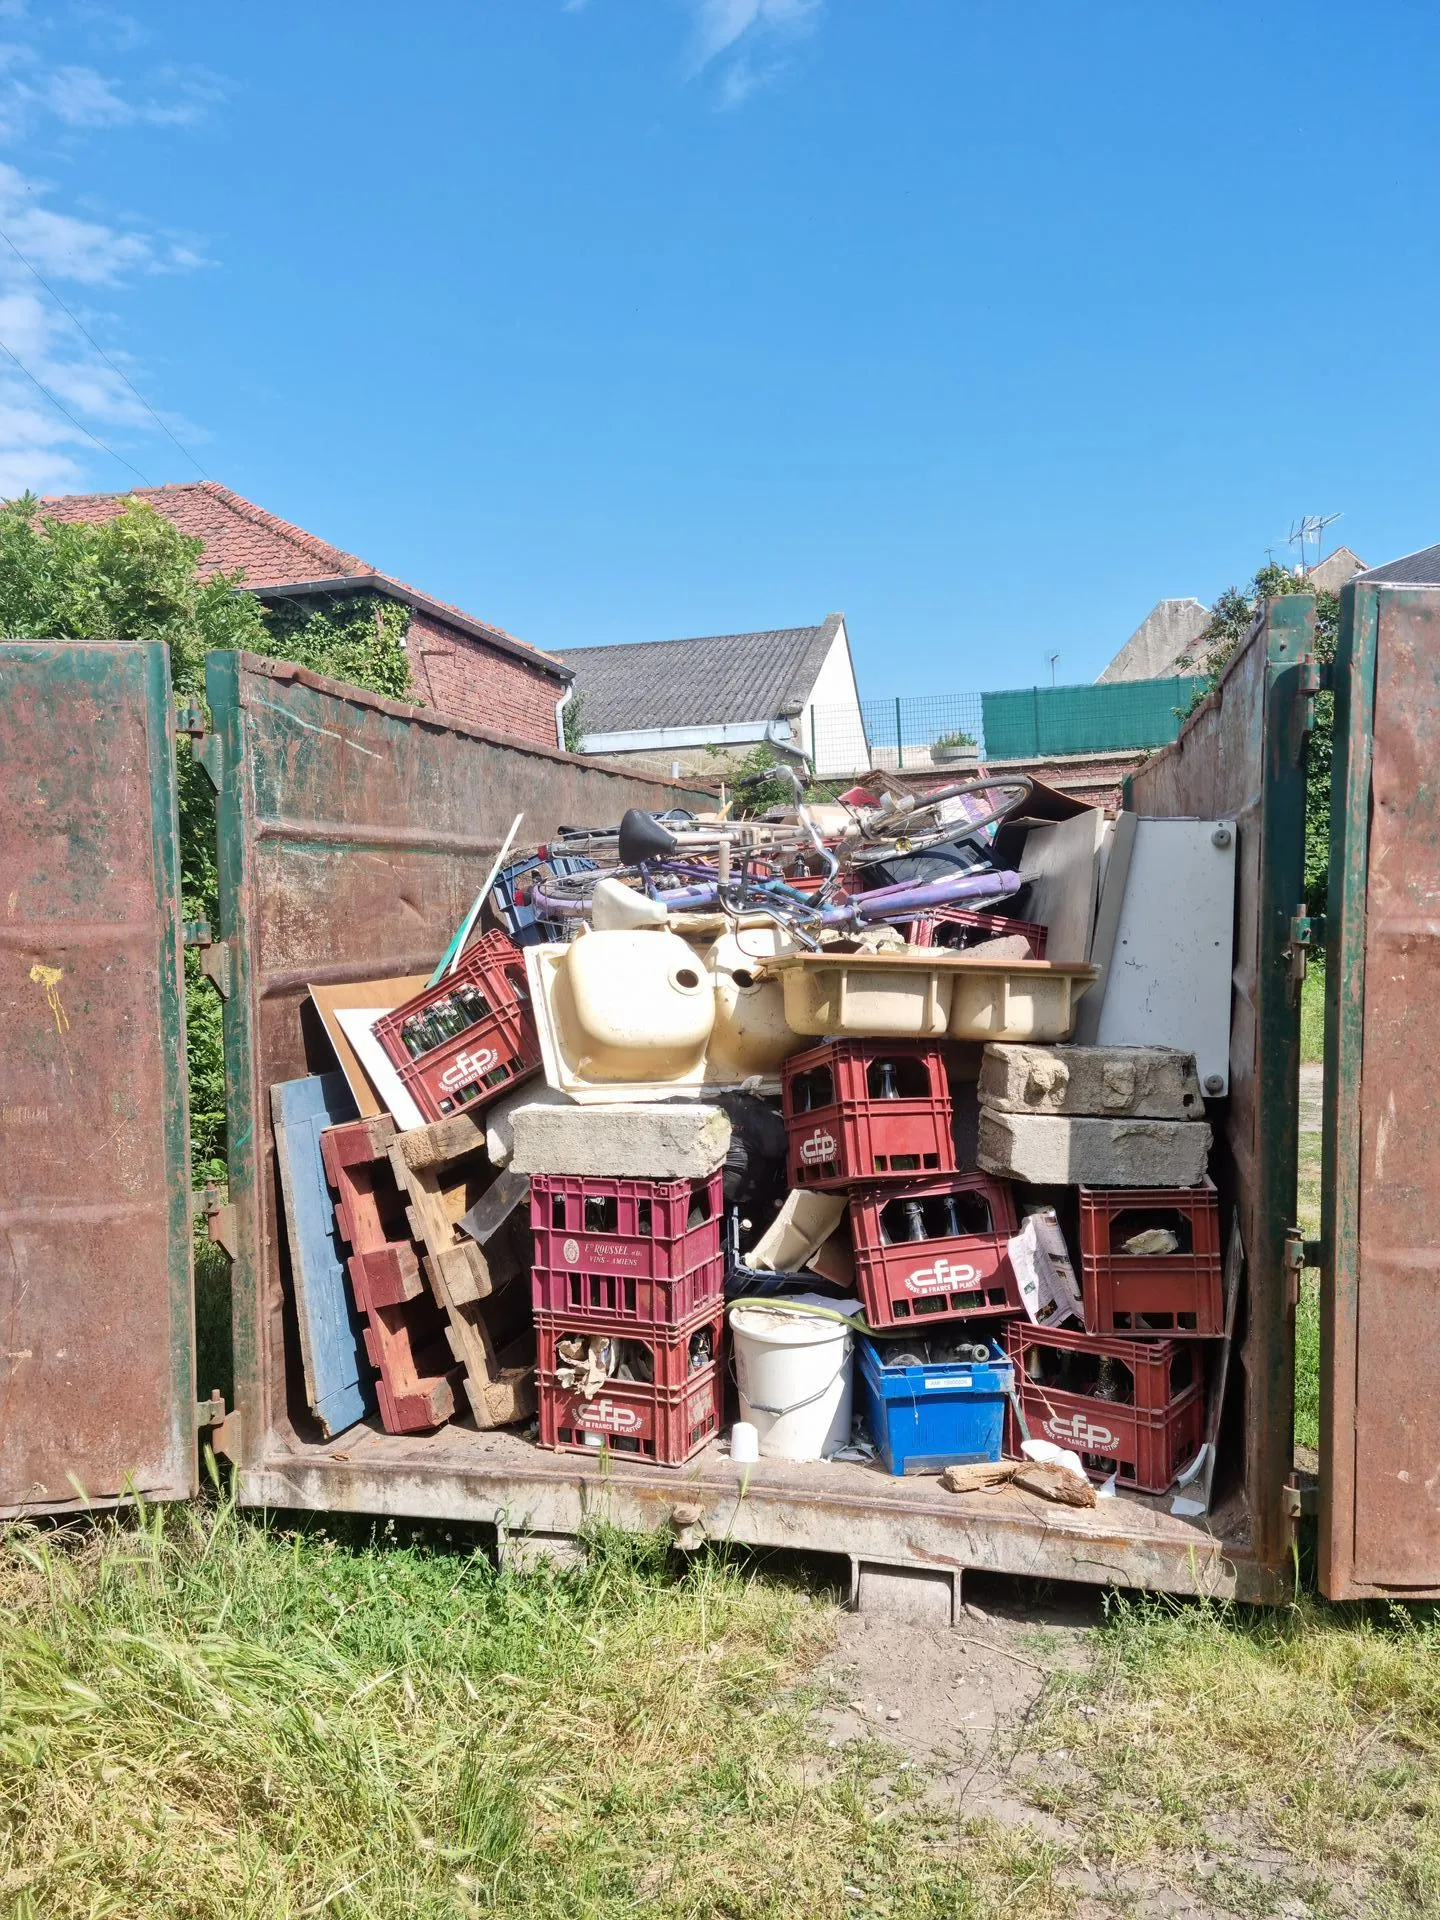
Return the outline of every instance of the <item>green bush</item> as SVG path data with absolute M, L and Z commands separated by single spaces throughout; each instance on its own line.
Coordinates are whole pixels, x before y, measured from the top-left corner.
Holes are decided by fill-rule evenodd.
M 147 503 L 131 498 L 111 520 L 99 524 L 62 522 L 44 516 L 32 495 L 0 505 L 0 632 L 10 638 L 65 638 L 166 643 L 175 690 L 192 701 L 203 702 L 205 655 L 232 646 L 290 662 L 390 697 L 406 697 L 411 689 L 404 645 L 409 609 L 374 593 L 333 600 L 317 608 L 269 609 L 243 591 L 241 572 L 199 575 L 203 541 L 183 534 Z M 187 1065 L 191 1105 L 192 1175 L 197 1185 L 224 1179 L 226 1151 L 220 1001 L 200 971 L 197 954 L 186 951 Z M 177 749 L 182 905 L 185 919 L 218 920 L 214 792 L 183 739 Z

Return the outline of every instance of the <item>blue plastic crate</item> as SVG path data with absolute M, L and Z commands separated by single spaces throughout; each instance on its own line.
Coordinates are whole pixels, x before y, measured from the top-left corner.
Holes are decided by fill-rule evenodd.
M 871 1436 L 891 1474 L 935 1473 L 952 1464 L 1000 1460 L 1002 1451 L 1004 1418 L 1014 1380 L 1013 1367 L 999 1346 L 992 1342 L 990 1363 L 948 1363 L 896 1367 L 881 1364 L 885 1346 L 897 1352 L 900 1343 L 878 1344 L 862 1339 L 858 1344 L 858 1373 L 863 1406 Z

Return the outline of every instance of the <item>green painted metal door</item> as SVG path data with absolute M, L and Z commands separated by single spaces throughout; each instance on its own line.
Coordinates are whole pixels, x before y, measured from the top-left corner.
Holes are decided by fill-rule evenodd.
M 1323 1176 L 1320 1580 L 1331 1598 L 1372 1595 L 1418 1597 L 1440 1593 L 1440 987 L 1440 588 L 1357 584 L 1345 590 L 1335 674 L 1335 729 L 1326 990 L 1326 1099 Z
M 171 685 L 164 647 L 39 642 L 0 645 L 0 1267 L 0 1513 L 53 1511 L 126 1497 L 175 1498 L 194 1492 L 196 1473 L 182 943 Z

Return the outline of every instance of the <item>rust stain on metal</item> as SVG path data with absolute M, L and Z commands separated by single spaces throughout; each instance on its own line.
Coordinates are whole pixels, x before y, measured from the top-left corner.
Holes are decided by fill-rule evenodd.
M 1355 1279 L 1353 1581 L 1357 1586 L 1425 1590 L 1440 1588 L 1440 1398 L 1435 1385 L 1435 1356 L 1440 1353 L 1440 904 L 1440 666 L 1440 591 L 1381 592 L 1378 616 L 1364 955 L 1363 1073 L 1359 1089 L 1339 1088 L 1341 1099 L 1358 1092 L 1360 1104 L 1359 1240 Z
M 0 646 L 0 857 L 7 909 L 0 933 L 0 1016 L 5 1036 L 3 1099 L 0 1103 L 0 1510 L 12 1512 L 112 1498 L 129 1488 L 162 1495 L 189 1491 L 192 1452 L 177 1420 L 173 1387 L 176 1171 L 173 1050 L 179 1033 L 165 1030 L 159 974 L 168 931 L 152 830 L 152 744 L 164 721 L 149 649 L 56 644 Z

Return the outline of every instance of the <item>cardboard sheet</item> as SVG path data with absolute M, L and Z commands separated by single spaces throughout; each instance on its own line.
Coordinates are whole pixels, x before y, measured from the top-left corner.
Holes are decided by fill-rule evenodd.
M 1030 830 L 1018 870 L 1032 888 L 1026 917 L 1047 926 L 1046 960 L 1053 962 L 1085 963 L 1089 961 L 1099 886 L 1100 851 L 1105 827 L 1104 815 L 1099 809 L 1090 809 L 1070 819 Z
M 371 1022 L 381 1013 L 392 1011 L 425 989 L 428 976 L 421 975 L 339 985 L 312 986 L 308 989 L 362 1118 L 377 1118 L 389 1110 L 359 1059 L 337 1017 L 340 1010 L 361 1009 L 369 1011 Z

